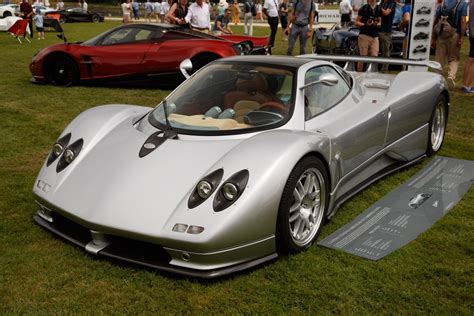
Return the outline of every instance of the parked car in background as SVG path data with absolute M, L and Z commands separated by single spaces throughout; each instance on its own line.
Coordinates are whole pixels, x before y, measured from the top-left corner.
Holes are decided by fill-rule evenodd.
M 51 14 L 59 14 L 61 23 L 68 22 L 92 22 L 96 23 L 104 21 L 104 15 L 99 12 L 88 11 L 81 8 L 67 8 L 67 9 L 56 11 L 50 11 L 45 14 L 47 16 Z
M 36 4 L 32 4 L 33 12 L 37 13 L 36 12 L 38 8 L 40 10 L 40 15 L 45 15 L 45 13 L 50 12 L 57 11 L 53 8 L 44 6 L 45 5 Z
M 318 28 L 313 32 L 312 43 L 312 52 L 317 54 L 354 55 L 358 55 L 359 51 L 358 44 L 359 28 L 352 26 L 342 27 L 338 24 L 334 24 L 331 28 Z M 395 29 L 392 34 L 392 38 L 391 57 L 403 57 L 403 43 L 404 33 Z
M 74 83 L 100 80 L 107 83 L 121 81 L 157 82 L 163 84 L 175 85 L 184 79 L 178 67 L 182 60 L 189 58 L 193 61 L 196 70 L 216 59 L 230 56 L 252 54 L 269 54 L 268 37 L 257 37 L 230 35 L 215 36 L 169 24 L 141 24 L 135 23 L 117 27 L 82 43 L 66 43 L 49 46 L 38 53 L 33 59 L 30 65 L 30 70 L 33 76 L 33 82 L 45 82 L 60 85 L 70 85 Z
M 11 16 L 19 16 L 20 14 L 20 8 L 18 4 L 7 4 L 5 5 L 0 5 L 0 18 L 3 18 Z

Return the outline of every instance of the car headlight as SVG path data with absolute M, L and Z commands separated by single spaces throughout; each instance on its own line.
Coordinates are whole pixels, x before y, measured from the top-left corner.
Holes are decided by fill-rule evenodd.
M 64 152 L 58 162 L 56 170 L 58 173 L 65 169 L 68 166 L 76 159 L 80 152 L 83 146 L 83 139 L 79 139 L 67 147 L 64 151 Z
M 222 188 L 222 193 L 224 197 L 225 198 L 230 201 L 233 201 L 236 197 L 238 195 L 239 191 L 236 185 L 235 185 L 232 183 L 228 182 L 224 184 Z
M 196 188 L 198 194 L 202 199 L 206 199 L 211 195 L 213 188 L 213 186 L 208 182 L 209 181 L 203 180 L 199 182 Z
M 204 201 L 212 195 L 218 186 L 222 179 L 223 175 L 223 169 L 221 168 L 211 173 L 199 181 L 194 190 L 191 194 L 188 201 L 188 208 L 191 209 L 196 207 L 203 203 Z
M 54 144 L 50 154 L 48 157 L 47 161 L 47 165 L 48 167 L 62 154 L 64 150 L 67 146 L 71 138 L 71 133 L 69 133 L 62 137 Z
M 219 190 L 214 199 L 213 204 L 214 211 L 218 212 L 222 211 L 231 205 L 241 196 L 245 189 L 248 182 L 249 176 L 249 172 L 246 168 L 236 173 L 226 180 Z

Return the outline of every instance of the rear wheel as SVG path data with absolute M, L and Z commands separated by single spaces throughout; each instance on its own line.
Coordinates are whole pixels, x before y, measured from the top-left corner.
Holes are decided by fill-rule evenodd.
M 69 86 L 75 83 L 77 83 L 79 75 L 78 69 L 76 64 L 69 56 L 65 55 L 55 55 L 48 58 L 45 64 L 45 76 L 47 80 L 51 83 L 55 85 L 62 86 Z
M 285 186 L 280 203 L 277 221 L 276 232 L 276 238 L 278 251 L 282 253 L 297 253 L 305 250 L 313 244 L 320 232 L 325 220 L 328 206 L 328 177 L 327 172 L 323 164 L 318 158 L 312 156 L 308 156 L 299 161 L 291 173 Z
M 93 15 L 92 18 L 92 22 L 95 23 L 99 23 L 100 21 L 100 17 L 97 15 Z
M 429 126 L 429 130 L 427 150 L 427 155 L 431 156 L 440 150 L 444 140 L 447 121 L 447 117 L 448 111 L 446 98 L 442 94 L 437 98 L 436 104 L 430 119 Z

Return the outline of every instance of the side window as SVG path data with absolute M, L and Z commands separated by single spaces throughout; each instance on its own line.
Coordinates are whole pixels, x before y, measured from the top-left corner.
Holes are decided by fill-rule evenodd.
M 103 38 L 101 45 L 104 46 L 109 45 L 129 43 L 150 40 L 153 36 L 153 31 L 146 29 L 141 29 L 133 27 L 134 28 L 122 28 L 115 31 L 109 34 Z
M 305 120 L 308 120 L 331 108 L 342 100 L 346 96 L 350 89 L 346 82 L 334 68 L 327 66 L 322 66 L 308 70 L 305 76 L 305 84 L 307 84 L 318 81 L 322 74 L 329 73 L 336 75 L 339 80 L 335 85 L 329 86 L 319 83 L 306 87 L 304 91 L 305 101 Z

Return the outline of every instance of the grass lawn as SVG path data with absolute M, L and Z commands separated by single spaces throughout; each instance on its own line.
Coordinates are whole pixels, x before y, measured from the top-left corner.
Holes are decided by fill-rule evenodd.
M 36 176 L 54 141 L 69 122 L 82 111 L 101 104 L 122 103 L 154 106 L 169 92 L 161 90 L 73 86 L 66 88 L 30 84 L 28 65 L 33 54 L 41 48 L 60 41 L 50 32 L 45 41 L 32 40 L 31 44 L 20 45 L 10 35 L 0 33 L 0 216 L 0 314 L 54 314 L 71 313 L 92 314 L 133 313 L 164 314 L 231 313 L 364 314 L 474 314 L 474 190 L 470 190 L 461 202 L 430 229 L 408 245 L 379 261 L 374 262 L 337 251 L 315 246 L 304 253 L 281 258 L 265 266 L 217 281 L 203 282 L 96 258 L 52 235 L 32 222 L 36 209 L 31 191 Z M 474 98 L 454 91 L 445 144 L 440 155 L 474 160 L 473 128 L 474 124 Z M 322 231 L 321 239 L 348 222 L 422 168 L 427 161 L 379 181 L 344 204 L 335 217 Z M 85 40 L 119 23 L 107 22 L 98 24 L 65 24 L 66 34 L 71 41 Z M 283 54 L 287 48 L 278 35 L 275 54 Z M 268 29 L 254 27 L 255 35 L 265 35 Z M 468 41 L 465 41 L 462 58 L 466 58 Z M 463 76 L 460 66 L 458 85 Z M 238 34 L 244 29 L 235 27 Z

